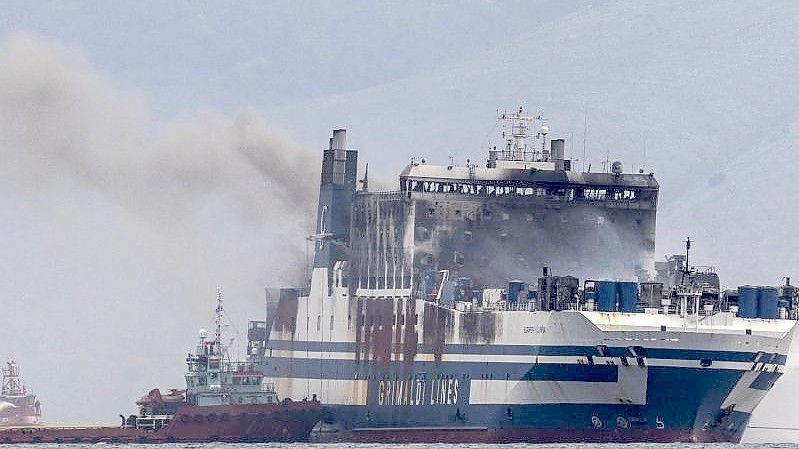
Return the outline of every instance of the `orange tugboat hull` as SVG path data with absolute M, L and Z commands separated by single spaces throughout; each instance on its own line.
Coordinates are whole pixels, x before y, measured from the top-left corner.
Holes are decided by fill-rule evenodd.
M 215 406 L 181 406 L 168 425 L 158 430 L 124 427 L 65 427 L 43 426 L 15 427 L 0 429 L 0 443 L 10 444 L 31 443 L 159 443 L 182 442 L 290 442 L 307 441 L 312 430 L 321 417 L 321 404 L 317 401 L 302 401 L 280 404 L 225 405 Z

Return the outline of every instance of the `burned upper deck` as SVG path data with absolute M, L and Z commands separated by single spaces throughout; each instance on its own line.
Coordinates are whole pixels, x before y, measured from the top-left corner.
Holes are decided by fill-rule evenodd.
M 572 201 L 603 202 L 605 207 L 614 207 L 644 209 L 656 209 L 659 185 L 652 174 L 594 173 L 576 172 L 564 170 L 550 170 L 534 168 L 500 168 L 465 166 L 444 166 L 413 163 L 405 168 L 400 175 L 400 188 L 401 192 L 463 194 L 487 197 L 511 195 L 518 196 L 535 196 Z
M 659 186 L 653 174 L 625 173 L 618 161 L 605 173 L 577 172 L 565 155 L 565 140 L 547 138 L 548 126 L 542 125 L 534 143 L 530 128 L 541 117 L 528 117 L 520 110 L 500 118 L 511 123 L 502 137 L 507 140 L 503 150 L 491 149 L 485 167 L 412 163 L 400 173 L 398 192 L 355 192 L 357 152 L 346 149 L 345 130 L 336 130 L 323 162 L 314 266 L 331 268 L 339 261 L 349 262 L 345 283 L 354 289 L 399 290 L 425 299 L 434 293 L 443 270 L 465 290 L 502 286 L 511 279 L 534 282 L 544 265 L 558 273 L 595 278 L 634 279 L 652 268 L 654 252 L 656 212 Z
M 656 213 L 659 186 L 653 174 L 624 174 L 620 163 L 614 163 L 610 173 L 590 173 L 573 171 L 571 162 L 564 157 L 563 139 L 547 140 L 544 134 L 540 145 L 528 144 L 530 118 L 514 113 L 510 118 L 514 120 L 505 149 L 490 151 L 486 167 L 411 163 L 399 174 L 399 192 L 358 192 L 354 198 L 350 237 L 350 278 L 362 289 L 412 289 L 413 293 L 425 297 L 435 292 L 437 275 L 444 269 L 466 289 L 499 286 L 513 279 L 534 281 L 544 265 L 567 275 L 633 279 L 651 268 L 654 253 Z
M 475 288 L 500 285 L 512 279 L 532 280 L 546 265 L 564 274 L 633 278 L 653 258 L 658 185 L 653 175 L 635 174 L 583 173 L 547 170 L 458 167 L 412 164 L 400 174 L 400 191 L 393 193 L 358 193 L 354 201 L 351 240 L 351 268 L 361 286 L 371 288 L 412 288 L 423 294 L 429 293 L 434 285 L 437 271 L 448 270 L 455 277 L 468 278 L 467 283 Z

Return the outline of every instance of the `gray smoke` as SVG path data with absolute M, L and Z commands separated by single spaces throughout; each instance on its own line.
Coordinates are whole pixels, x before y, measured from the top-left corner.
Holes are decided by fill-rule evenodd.
M 601 207 L 586 206 L 578 209 L 549 212 L 539 210 L 536 214 L 514 213 L 509 209 L 510 220 L 500 221 L 497 228 L 475 234 L 475 246 L 468 249 L 470 256 L 482 259 L 476 270 L 483 279 L 493 280 L 492 287 L 501 287 L 503 281 L 518 279 L 534 284 L 546 266 L 556 275 L 563 276 L 568 275 L 578 277 L 581 281 L 591 279 L 636 280 L 640 271 L 652 273 L 653 263 L 639 232 L 629 223 L 614 223 Z M 633 218 L 626 218 L 628 222 L 633 222 Z
M 17 37 L 6 42 L 0 54 L 0 109 L 3 157 L 13 163 L 5 165 L 6 175 L 42 191 L 53 189 L 67 177 L 95 188 L 136 212 L 161 216 L 165 210 L 193 207 L 192 201 L 209 195 L 222 197 L 232 203 L 241 218 L 260 220 L 278 217 L 303 217 L 315 194 L 315 185 L 309 177 L 315 173 L 315 161 L 308 152 L 299 150 L 284 132 L 249 112 L 238 113 L 232 120 L 205 112 L 167 124 L 154 136 L 151 130 L 158 125 L 149 118 L 146 107 L 135 93 L 118 89 L 94 73 L 74 50 L 34 39 Z
M 285 132 L 252 112 L 241 112 L 230 118 L 206 110 L 165 124 L 154 119 L 140 93 L 113 85 L 86 62 L 78 50 L 32 37 L 17 36 L 0 43 L 0 173 L 3 243 L 2 278 L 4 324 L 0 330 L 1 356 L 17 359 L 27 382 L 40 397 L 47 422 L 114 422 L 118 412 L 135 412 L 133 401 L 152 387 L 181 387 L 184 354 L 192 348 L 197 329 L 212 325 L 216 283 L 224 285 L 231 324 L 225 331 L 241 344 L 246 338 L 246 320 L 263 316 L 263 285 L 292 285 L 301 281 L 306 256 L 304 237 L 312 231 L 314 203 L 318 187 L 318 159 L 292 141 Z

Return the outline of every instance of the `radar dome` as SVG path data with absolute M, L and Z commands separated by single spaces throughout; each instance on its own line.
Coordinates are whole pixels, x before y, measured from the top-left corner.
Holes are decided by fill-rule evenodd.
M 621 162 L 619 161 L 614 161 L 612 164 L 612 173 L 618 175 L 622 174 L 623 170 L 623 166 Z
M 199 332 L 199 338 L 204 339 L 206 339 L 208 335 L 208 334 L 207 330 L 203 329 L 200 329 Z
M 549 129 L 548 125 L 542 125 L 540 129 L 540 133 L 544 135 L 548 134 L 549 133 Z

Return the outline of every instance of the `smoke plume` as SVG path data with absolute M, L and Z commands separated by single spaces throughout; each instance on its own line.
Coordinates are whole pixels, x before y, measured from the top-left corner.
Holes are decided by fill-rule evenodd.
M 216 283 L 224 285 L 231 325 L 226 331 L 241 343 L 245 338 L 246 320 L 263 317 L 263 286 L 295 284 L 301 280 L 306 256 L 303 237 L 312 231 L 313 204 L 318 187 L 318 159 L 297 145 L 284 131 L 250 111 L 227 117 L 206 110 L 164 124 L 154 118 L 142 96 L 133 89 L 117 87 L 92 67 L 76 49 L 28 36 L 17 36 L 0 43 L 0 179 L 4 257 L 2 261 L 5 323 L 0 332 L 3 343 L 0 356 L 16 358 L 30 387 L 40 396 L 46 422 L 113 422 L 119 412 L 135 412 L 133 401 L 152 387 L 181 387 L 184 353 L 191 348 L 197 329 L 211 324 Z

